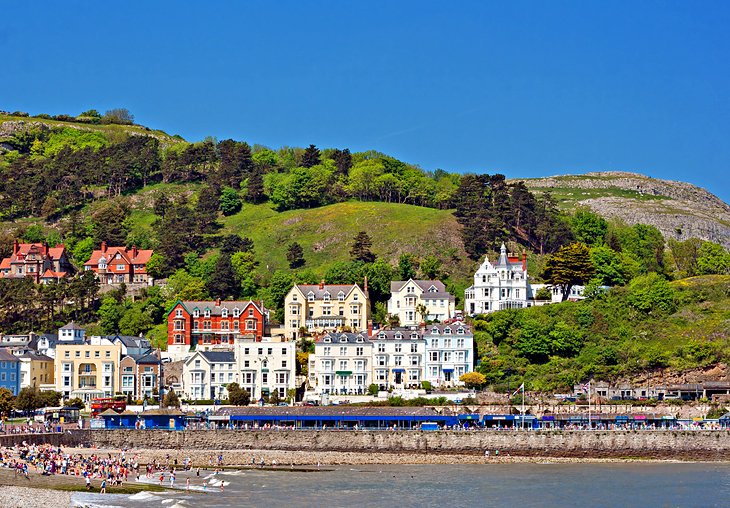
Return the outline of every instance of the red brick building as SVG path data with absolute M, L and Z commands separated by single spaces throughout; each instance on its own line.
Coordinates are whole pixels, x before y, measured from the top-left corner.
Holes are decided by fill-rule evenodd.
M 245 337 L 258 341 L 262 340 L 267 322 L 267 312 L 261 303 L 250 301 L 178 301 L 167 314 L 168 332 L 168 352 L 178 360 L 190 351 L 198 349 L 209 350 L 228 346 L 232 348 L 236 338 Z
M 153 250 L 139 249 L 133 246 L 130 250 L 125 247 L 110 247 L 103 241 L 100 249 L 93 251 L 91 257 L 84 265 L 84 270 L 93 270 L 102 284 L 134 284 L 145 284 L 150 281 L 146 270 L 146 264 L 153 254 Z
M 65 246 L 60 244 L 50 248 L 47 244 L 37 243 L 19 243 L 16 239 L 13 245 L 13 252 L 11 256 L 0 261 L 0 277 L 7 278 L 20 278 L 27 277 L 31 278 L 37 283 L 45 283 L 63 278 L 70 274 L 73 270 L 66 254 Z

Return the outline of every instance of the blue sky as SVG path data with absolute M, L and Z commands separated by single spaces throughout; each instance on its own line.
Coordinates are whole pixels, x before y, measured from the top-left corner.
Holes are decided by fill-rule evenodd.
M 349 147 L 353 151 L 376 149 L 430 170 L 501 172 L 513 178 L 602 170 L 625 170 L 696 183 L 730 202 L 730 2 L 613 2 L 559 1 L 521 2 L 341 1 L 139 2 L 11 2 L 5 5 L 0 23 L 0 109 L 75 114 L 89 108 L 127 107 L 140 123 L 197 141 L 208 135 L 273 146 Z

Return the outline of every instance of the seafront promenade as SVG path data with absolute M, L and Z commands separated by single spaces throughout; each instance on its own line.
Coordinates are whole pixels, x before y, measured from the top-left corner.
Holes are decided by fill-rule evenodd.
M 502 456 L 589 459 L 660 459 L 725 461 L 730 457 L 730 431 L 726 430 L 498 430 L 427 431 L 399 430 L 392 431 L 348 430 L 195 430 L 175 431 L 161 430 L 108 429 L 104 430 L 70 430 L 61 434 L 0 435 L 0 446 L 13 446 L 22 442 L 113 450 L 130 449 L 180 456 L 193 453 L 205 457 L 212 453 L 224 452 L 227 464 L 247 464 L 255 451 L 286 452 L 279 458 L 283 463 L 308 464 L 325 463 L 324 454 L 331 458 L 347 453 L 353 463 L 361 463 L 360 454 L 378 454 L 384 463 L 432 463 L 430 457 L 443 456 L 437 462 L 450 462 L 445 456 L 477 457 L 499 450 Z M 391 461 L 387 456 L 404 455 Z

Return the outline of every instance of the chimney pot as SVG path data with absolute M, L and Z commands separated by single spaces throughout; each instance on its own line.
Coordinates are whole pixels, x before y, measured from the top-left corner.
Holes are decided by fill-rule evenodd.
M 215 302 L 216 304 L 216 306 L 220 306 L 221 302 L 220 298 L 217 298 Z
M 19 251 L 19 243 L 17 239 L 14 240 L 13 249 L 13 253 L 17 255 L 17 254 Z
M 106 253 L 107 251 L 107 243 L 106 241 L 102 241 L 101 244 L 101 249 L 102 253 Z
M 325 281 L 323 278 L 320 282 L 319 287 L 320 290 L 324 289 Z

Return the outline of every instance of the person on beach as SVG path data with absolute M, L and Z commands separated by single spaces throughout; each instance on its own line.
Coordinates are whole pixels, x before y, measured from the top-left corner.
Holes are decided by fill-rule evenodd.
M 164 481 L 164 472 L 161 472 L 159 478 L 159 485 L 162 486 Z
M 87 474 L 85 477 L 86 490 L 91 490 L 91 481 L 89 476 Z
M 170 487 L 173 488 L 174 488 L 175 481 L 176 477 L 176 473 L 175 469 L 173 469 L 170 476 Z
M 190 478 L 187 478 L 186 481 L 186 491 L 189 491 L 190 489 Z
M 100 494 L 105 494 L 106 492 L 106 483 L 107 481 L 105 477 L 104 479 L 102 479 L 100 490 Z

